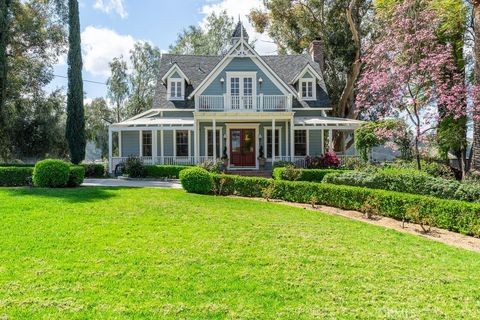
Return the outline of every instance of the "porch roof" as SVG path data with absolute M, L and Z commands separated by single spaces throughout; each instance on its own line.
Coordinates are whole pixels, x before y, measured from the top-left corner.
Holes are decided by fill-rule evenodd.
M 333 128 L 337 128 L 354 129 L 359 127 L 364 121 L 349 119 L 333 117 L 321 117 L 317 118 L 307 117 L 294 117 L 294 126 L 315 127 L 319 127 L 319 129 L 326 127 Z
M 125 121 L 118 123 L 112 124 L 111 128 L 139 127 L 155 127 L 168 126 L 166 127 L 175 126 L 175 127 L 182 126 L 193 126 L 194 122 L 193 118 L 167 118 L 155 116 L 153 117 L 143 117 L 135 119 L 129 119 Z

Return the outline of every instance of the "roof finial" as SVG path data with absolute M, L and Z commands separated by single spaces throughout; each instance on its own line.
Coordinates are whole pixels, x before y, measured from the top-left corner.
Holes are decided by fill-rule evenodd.
M 239 20 L 239 22 L 241 25 L 241 38 L 243 41 L 243 30 L 244 28 L 242 23 L 241 20 Z M 239 19 L 240 19 L 240 15 L 239 14 Z

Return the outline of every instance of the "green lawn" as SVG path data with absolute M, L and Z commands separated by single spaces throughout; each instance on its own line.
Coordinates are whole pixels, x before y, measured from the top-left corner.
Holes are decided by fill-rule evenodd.
M 75 319 L 96 318 L 227 318 L 246 319 L 373 318 L 478 319 L 480 315 L 480 255 L 410 235 L 403 234 L 363 223 L 296 208 L 247 200 L 187 194 L 180 190 L 89 188 L 58 190 L 32 189 L 0 189 L 0 319 L 57 318 Z

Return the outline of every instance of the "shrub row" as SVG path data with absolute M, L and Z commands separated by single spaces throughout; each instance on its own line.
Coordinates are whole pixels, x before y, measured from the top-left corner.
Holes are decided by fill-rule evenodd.
M 322 182 L 323 178 L 328 174 L 333 173 L 346 172 L 350 170 L 328 169 L 295 169 L 299 171 L 299 178 L 295 180 L 299 181 Z M 288 176 L 284 172 L 289 169 L 281 167 L 279 168 L 275 168 L 272 173 L 272 177 L 277 180 L 290 180 Z
M 145 165 L 144 168 L 145 172 L 145 176 L 151 178 L 179 178 L 179 175 L 181 171 L 187 168 L 189 168 L 189 166 L 176 165 Z
M 455 180 L 452 180 L 434 177 L 426 173 L 418 171 L 414 169 L 385 169 L 377 172 L 359 171 L 328 173 L 322 182 L 340 185 L 346 185 L 371 188 L 402 192 L 430 196 L 447 199 L 458 200 L 473 202 L 480 202 L 480 184 L 474 183 L 461 183 Z
M 76 187 L 82 184 L 83 182 L 85 174 L 85 170 L 83 166 L 75 166 L 61 160 L 48 159 L 37 162 L 33 171 L 32 179 L 34 186 L 41 187 L 55 188 L 62 187 Z
M 183 186 L 185 175 L 189 178 L 188 184 L 199 186 L 204 186 L 199 193 L 207 193 L 205 179 L 213 183 L 210 192 L 219 195 L 235 195 L 249 197 L 258 197 L 265 196 L 267 189 L 270 198 L 302 203 L 316 203 L 345 209 L 362 211 L 367 203 L 376 206 L 375 210 L 376 214 L 402 220 L 409 220 L 408 210 L 418 210 L 420 217 L 427 217 L 430 225 L 469 235 L 480 236 L 480 205 L 460 201 L 440 199 L 436 198 L 390 191 L 348 186 L 309 182 L 287 181 L 219 174 L 210 174 L 204 170 L 193 175 L 187 175 L 190 169 L 183 172 L 181 177 Z M 194 188 L 185 189 L 190 192 L 196 192 Z M 200 180 L 195 178 L 201 176 Z
M 6 167 L 0 166 L 0 186 L 5 186 L 9 187 L 18 186 L 23 186 L 28 185 L 33 172 L 33 167 Z
M 104 164 L 96 163 L 90 163 L 86 164 L 82 164 L 83 167 L 85 171 L 85 177 L 88 178 L 101 178 L 105 177 L 106 173 L 106 168 Z

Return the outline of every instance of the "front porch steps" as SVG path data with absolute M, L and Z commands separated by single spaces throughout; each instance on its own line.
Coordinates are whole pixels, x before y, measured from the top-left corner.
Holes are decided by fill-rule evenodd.
M 227 170 L 225 173 L 227 174 L 245 176 L 257 177 L 268 178 L 272 178 L 272 171 L 268 170 Z

